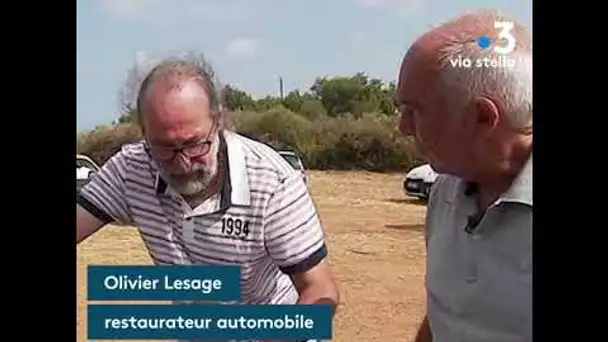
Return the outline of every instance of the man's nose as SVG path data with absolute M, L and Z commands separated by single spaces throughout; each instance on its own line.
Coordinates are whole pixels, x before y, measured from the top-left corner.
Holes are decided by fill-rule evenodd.
M 177 153 L 174 160 L 174 166 L 180 171 L 186 172 L 190 170 L 191 166 L 191 160 L 181 152 L 177 152 Z

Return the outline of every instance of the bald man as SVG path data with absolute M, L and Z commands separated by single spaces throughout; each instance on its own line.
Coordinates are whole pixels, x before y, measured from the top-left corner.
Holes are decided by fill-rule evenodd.
M 496 12 L 476 12 L 461 16 L 424 34 L 411 46 L 402 63 L 397 91 L 401 114 L 400 129 L 404 135 L 414 135 L 420 149 L 439 176 L 431 192 L 427 211 L 426 234 L 427 254 L 426 267 L 427 312 L 415 341 L 452 342 L 501 342 L 532 341 L 532 59 L 531 38 L 522 25 Z M 459 63 L 466 60 L 472 63 Z

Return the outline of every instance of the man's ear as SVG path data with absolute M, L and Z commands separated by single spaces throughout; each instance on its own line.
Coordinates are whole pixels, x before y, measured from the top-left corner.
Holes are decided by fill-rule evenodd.
M 469 117 L 468 115 L 469 120 L 468 125 L 476 136 L 484 136 L 493 131 L 497 126 L 500 123 L 501 117 L 500 109 L 494 101 L 486 97 L 478 97 L 473 100 Z

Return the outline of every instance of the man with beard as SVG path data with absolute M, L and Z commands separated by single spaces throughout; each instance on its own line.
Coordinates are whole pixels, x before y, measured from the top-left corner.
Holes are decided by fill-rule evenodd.
M 241 266 L 242 303 L 261 304 L 326 304 L 337 305 L 339 294 L 329 268 L 324 234 L 315 206 L 301 177 L 279 154 L 264 144 L 248 139 L 225 128 L 217 88 L 208 69 L 184 60 L 161 61 L 142 82 L 137 101 L 137 117 L 144 136 L 142 141 L 125 145 L 105 163 L 99 172 L 81 191 L 77 201 L 76 230 L 78 244 L 103 226 L 112 222 L 136 226 L 155 264 L 235 264 Z
M 532 217 L 533 207 L 532 184 L 532 55 L 531 38 L 522 25 L 497 12 L 481 11 L 464 15 L 427 32 L 412 45 L 402 62 L 397 93 L 401 114 L 400 130 L 406 135 L 415 136 L 420 149 L 439 176 L 432 189 L 428 204 L 426 228 L 427 257 L 426 268 L 427 314 L 419 331 L 416 341 L 451 342 L 515 342 L 532 341 Z M 460 58 L 474 61 L 500 58 L 493 49 L 500 44 L 503 48 L 510 44 L 514 49 L 506 55 L 517 62 L 512 66 L 460 68 L 450 62 Z M 494 43 L 490 48 L 477 42 L 480 36 Z

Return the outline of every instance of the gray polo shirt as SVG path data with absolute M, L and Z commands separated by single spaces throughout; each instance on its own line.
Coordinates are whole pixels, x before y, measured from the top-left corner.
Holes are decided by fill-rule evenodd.
M 473 217 L 480 217 L 476 204 L 474 188 L 461 179 L 445 175 L 438 177 L 429 200 L 427 215 L 427 272 L 426 279 L 428 316 L 434 342 L 509 342 L 532 341 L 532 217 L 533 207 L 532 184 L 532 155 L 509 189 L 485 213 L 474 230 L 466 229 Z

